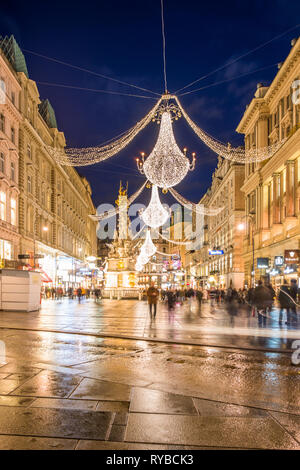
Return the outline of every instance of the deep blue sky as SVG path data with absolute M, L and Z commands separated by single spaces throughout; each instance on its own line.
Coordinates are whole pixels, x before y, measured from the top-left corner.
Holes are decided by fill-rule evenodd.
M 27 2 L 8 2 L 0 7 L 0 34 L 13 34 L 21 47 L 48 56 L 162 93 L 163 89 L 160 0 L 132 0 L 68 2 L 44 2 L 27 0 Z M 300 3 L 295 0 L 267 0 L 221 1 L 165 0 L 165 14 L 168 86 L 171 92 L 233 60 L 299 23 Z M 49 99 L 55 110 L 59 128 L 65 133 L 68 146 L 90 146 L 100 144 L 129 128 L 146 114 L 155 101 L 144 99 L 38 85 L 41 97 Z M 184 96 L 181 101 L 192 118 L 206 131 L 220 140 L 238 145 L 242 142 L 235 129 L 259 82 L 268 84 L 276 74 L 276 65 L 261 71 Z M 134 158 L 142 150 L 149 154 L 154 145 L 158 129 L 157 124 L 150 124 L 127 149 L 103 163 L 79 169 L 91 182 L 95 204 L 115 201 L 120 179 L 129 181 L 129 194 L 133 193 L 144 180 L 136 171 Z M 130 93 L 137 93 L 134 89 L 58 64 L 24 52 L 31 78 L 39 82 L 47 82 Z M 182 119 L 173 126 L 178 145 L 197 152 L 197 166 L 176 189 L 193 201 L 198 201 L 209 185 L 216 158 L 199 140 Z M 299 27 L 235 63 L 196 84 L 194 88 L 211 85 L 283 61 L 290 50 L 290 39 L 299 36 Z

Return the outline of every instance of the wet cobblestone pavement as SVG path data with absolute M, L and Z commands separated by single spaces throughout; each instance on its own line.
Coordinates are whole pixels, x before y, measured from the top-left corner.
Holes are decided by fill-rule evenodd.
M 187 319 L 184 312 L 176 312 L 172 321 L 174 337 L 170 337 L 168 313 L 161 305 L 156 322 L 156 333 L 160 339 L 165 335 L 170 342 L 157 342 L 155 336 L 150 337 L 151 328 L 145 304 L 132 301 L 106 301 L 99 307 L 91 301 L 84 303 L 45 301 L 41 313 L 0 313 L 0 339 L 5 345 L 6 355 L 0 368 L 0 449 L 215 449 L 219 448 L 250 449 L 300 449 L 300 368 L 291 364 L 291 355 L 287 351 L 287 338 L 273 337 L 276 347 L 285 345 L 284 352 L 238 349 L 239 341 L 246 347 L 255 347 L 257 336 L 223 335 L 228 339 L 235 338 L 236 343 L 227 348 L 220 333 L 206 335 L 204 326 L 218 327 L 228 320 L 220 308 L 211 313 L 208 306 L 203 308 L 204 318 Z M 176 343 L 176 338 L 187 342 L 188 326 L 199 326 L 201 331 L 196 331 L 196 341 L 215 341 L 215 346 L 206 346 Z M 99 337 L 88 332 L 119 334 L 141 337 L 137 339 Z M 236 318 L 237 328 L 249 328 L 243 322 L 250 321 L 255 329 L 255 319 Z M 270 345 L 270 338 L 266 337 L 266 343 L 258 342 L 258 346 Z M 280 331 L 274 321 L 274 331 Z M 296 335 L 297 331 L 286 330 Z M 56 330 L 56 332 L 36 330 Z

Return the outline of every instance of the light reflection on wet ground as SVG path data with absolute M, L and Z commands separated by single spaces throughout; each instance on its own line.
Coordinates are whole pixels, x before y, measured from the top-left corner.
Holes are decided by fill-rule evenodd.
M 205 302 L 200 310 L 196 301 L 190 310 L 187 304 L 182 305 L 177 304 L 174 310 L 169 311 L 164 303 L 159 303 L 157 316 L 155 320 L 150 320 L 147 303 L 143 301 L 127 300 L 103 300 L 98 303 L 91 299 L 83 300 L 79 305 L 77 300 L 65 299 L 61 301 L 51 300 L 43 300 L 41 312 L 20 313 L 12 312 L 0 312 L 0 327 L 20 328 L 91 334 L 108 335 L 124 337 L 173 341 L 206 345 L 243 348 L 253 348 L 290 350 L 294 339 L 300 339 L 300 329 L 278 323 L 279 312 L 278 308 L 274 308 L 267 318 L 266 326 L 260 327 L 256 318 L 252 316 L 249 309 L 245 306 L 239 308 L 236 316 L 229 316 L 223 304 L 218 305 Z

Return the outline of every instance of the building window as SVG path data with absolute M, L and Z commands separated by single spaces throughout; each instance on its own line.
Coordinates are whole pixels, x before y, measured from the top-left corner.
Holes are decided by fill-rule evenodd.
M 0 129 L 4 134 L 5 132 L 5 116 L 2 114 L 0 114 Z
M 17 225 L 16 212 L 16 199 L 12 198 L 11 199 L 11 224 L 16 226 Z
M 1 151 L 0 156 L 0 171 L 3 173 L 5 173 L 5 157 L 3 153 Z
M 32 193 L 32 179 L 30 175 L 28 175 L 27 180 L 27 191 L 28 193 Z
M 1 191 L 0 194 L 0 218 L 1 220 L 5 220 L 6 218 L 6 193 L 3 191 Z
M 15 166 L 14 162 L 11 162 L 11 180 L 14 181 L 15 181 Z
M 13 91 L 11 94 L 11 98 L 12 104 L 16 105 L 15 104 L 15 94 Z
M 11 127 L 11 140 L 15 145 L 15 131 L 14 127 Z

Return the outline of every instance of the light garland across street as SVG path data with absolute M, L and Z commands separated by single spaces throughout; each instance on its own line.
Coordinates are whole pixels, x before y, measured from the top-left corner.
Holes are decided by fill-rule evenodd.
M 130 130 L 123 134 L 120 138 L 100 147 L 76 148 L 67 148 L 66 150 L 54 148 L 47 145 L 47 149 L 52 157 L 62 165 L 75 166 L 86 166 L 101 162 L 111 157 L 119 152 L 127 146 L 137 135 L 141 131 L 149 124 L 156 113 L 163 98 L 160 98 L 155 105 L 146 116 L 142 119 L 134 126 Z
M 172 195 L 180 204 L 189 209 L 201 215 L 214 216 L 218 215 L 224 208 L 225 207 L 215 208 L 208 208 L 190 201 L 185 198 L 177 192 L 174 188 L 170 188 L 169 190 Z
M 176 96 L 172 96 L 175 100 L 183 116 L 196 134 L 207 146 L 217 154 L 227 159 L 244 164 L 263 161 L 269 158 L 276 153 L 286 140 L 286 138 L 271 145 L 259 149 L 255 148 L 245 150 L 243 147 L 231 147 L 231 144 L 226 145 L 214 139 L 196 125 L 184 110 L 179 100 Z

